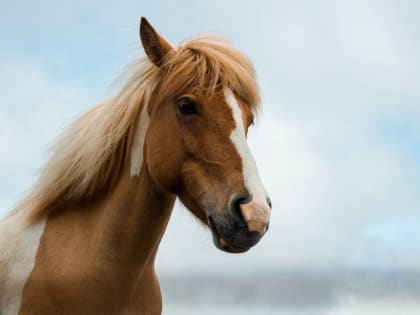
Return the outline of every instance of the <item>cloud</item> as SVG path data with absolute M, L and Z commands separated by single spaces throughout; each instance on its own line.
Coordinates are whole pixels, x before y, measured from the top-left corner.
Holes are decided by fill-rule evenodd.
M 50 76 L 44 65 L 38 61 L 27 59 L 3 59 L 0 64 L 0 84 L 3 88 L 1 97 L 0 118 L 0 142 L 3 148 L 0 157 L 0 177 L 4 180 L 0 181 L 0 216 L 10 210 L 31 186 L 35 179 L 37 171 L 45 160 L 48 147 L 52 144 L 55 138 L 73 118 L 95 100 L 93 91 L 88 91 L 69 82 L 56 82 Z

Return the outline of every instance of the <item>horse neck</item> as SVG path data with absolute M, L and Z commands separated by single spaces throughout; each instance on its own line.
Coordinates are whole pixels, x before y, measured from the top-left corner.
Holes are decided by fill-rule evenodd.
M 121 261 L 129 263 L 141 268 L 148 264 L 153 264 L 158 247 L 167 225 L 173 206 L 175 200 L 175 196 L 158 188 L 149 174 L 146 164 L 143 164 L 140 174 L 136 176 L 130 175 L 130 170 L 126 167 L 119 182 L 116 187 L 103 202 L 100 210 L 97 215 L 95 227 L 95 233 L 98 237 L 96 247 L 100 253 L 107 253 L 112 257 L 117 257 Z
M 21 313 L 33 313 L 33 306 L 48 309 L 56 301 L 57 307 L 91 310 L 110 307 L 110 310 L 118 305 L 131 308 L 131 303 L 140 303 L 142 308 L 150 307 L 150 302 L 155 309 L 160 295 L 154 272 L 154 260 L 159 244 L 168 222 L 175 198 L 174 196 L 159 189 L 153 181 L 144 163 L 139 176 L 131 176 L 127 166 L 115 188 L 94 201 L 92 200 L 82 205 L 50 213 L 37 252 L 35 264 L 29 277 L 26 282 L 22 300 Z M 95 313 L 93 310 L 86 313 Z M 135 296 L 135 302 L 131 299 Z
M 141 172 L 136 176 L 130 176 L 130 163 L 126 163 L 127 167 L 125 167 L 119 181 L 113 190 L 103 194 L 103 196 L 79 206 L 51 213 L 46 223 L 38 254 L 39 260 L 49 260 L 53 258 L 47 253 L 58 250 L 62 258 L 71 257 L 74 252 L 78 252 L 77 265 L 78 271 L 71 271 L 91 274 L 101 273 L 101 267 L 97 271 L 94 266 L 107 266 L 107 280 L 114 281 L 122 277 L 135 283 L 143 274 L 154 270 L 154 260 L 159 244 L 167 225 L 175 200 L 175 196 L 158 188 L 149 174 L 146 163 L 142 164 Z M 66 268 L 74 269 L 72 265 L 67 263 Z

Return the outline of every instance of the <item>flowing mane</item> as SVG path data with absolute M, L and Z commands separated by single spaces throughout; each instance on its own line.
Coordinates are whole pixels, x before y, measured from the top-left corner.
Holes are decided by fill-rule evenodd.
M 131 148 L 131 144 L 142 107 L 154 102 L 150 97 L 158 84 L 165 93 L 161 97 L 176 93 L 187 86 L 196 87 L 206 87 L 210 94 L 215 92 L 221 86 L 230 88 L 253 112 L 257 111 L 259 104 L 259 94 L 256 82 L 254 69 L 248 59 L 222 38 L 212 35 L 198 36 L 173 50 L 165 57 L 162 67 L 157 67 L 145 58 L 131 68 L 133 72 L 130 78 L 118 94 L 88 111 L 75 121 L 63 134 L 52 148 L 50 157 L 41 171 L 40 176 L 34 188 L 15 210 L 29 211 L 29 216 L 33 220 L 69 205 L 75 205 L 82 201 L 95 197 L 113 187 L 120 177 L 124 164 L 129 162 L 128 158 Z

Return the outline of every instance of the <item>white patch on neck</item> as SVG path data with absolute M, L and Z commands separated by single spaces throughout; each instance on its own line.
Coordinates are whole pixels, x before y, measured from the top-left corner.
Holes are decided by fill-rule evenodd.
M 43 219 L 38 222 L 28 226 L 25 224 L 26 220 L 23 208 L 19 212 L 0 220 L 0 308 L 0 314 L 5 315 L 13 315 L 18 314 L 21 305 L 24 286 L 28 279 L 34 267 L 35 263 L 36 255 L 45 226 L 46 219 Z
M 140 118 L 138 122 L 131 150 L 131 163 L 130 176 L 139 176 L 141 169 L 143 161 L 143 151 L 145 138 L 149 123 L 149 117 L 146 104 L 144 104 L 141 113 Z
M 224 92 L 226 102 L 231 107 L 233 114 L 233 118 L 236 124 L 236 128 L 231 132 L 230 138 L 237 150 L 242 160 L 243 170 L 243 176 L 246 188 L 252 195 L 254 201 L 266 203 L 266 193 L 259 176 L 255 161 L 249 148 L 246 138 L 245 128 L 241 109 L 232 91 L 226 88 Z

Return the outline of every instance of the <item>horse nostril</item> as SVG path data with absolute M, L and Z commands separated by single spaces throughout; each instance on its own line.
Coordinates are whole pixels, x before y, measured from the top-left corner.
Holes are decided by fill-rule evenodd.
M 270 209 L 272 209 L 272 203 L 270 198 L 268 196 L 267 198 L 266 201 L 267 199 L 267 204 L 268 204 Z
M 247 227 L 247 224 L 243 216 L 240 205 L 244 204 L 249 202 L 251 198 L 249 197 L 245 197 L 242 195 L 236 195 L 230 202 L 229 206 L 229 210 L 234 220 L 238 225 L 240 227 Z

